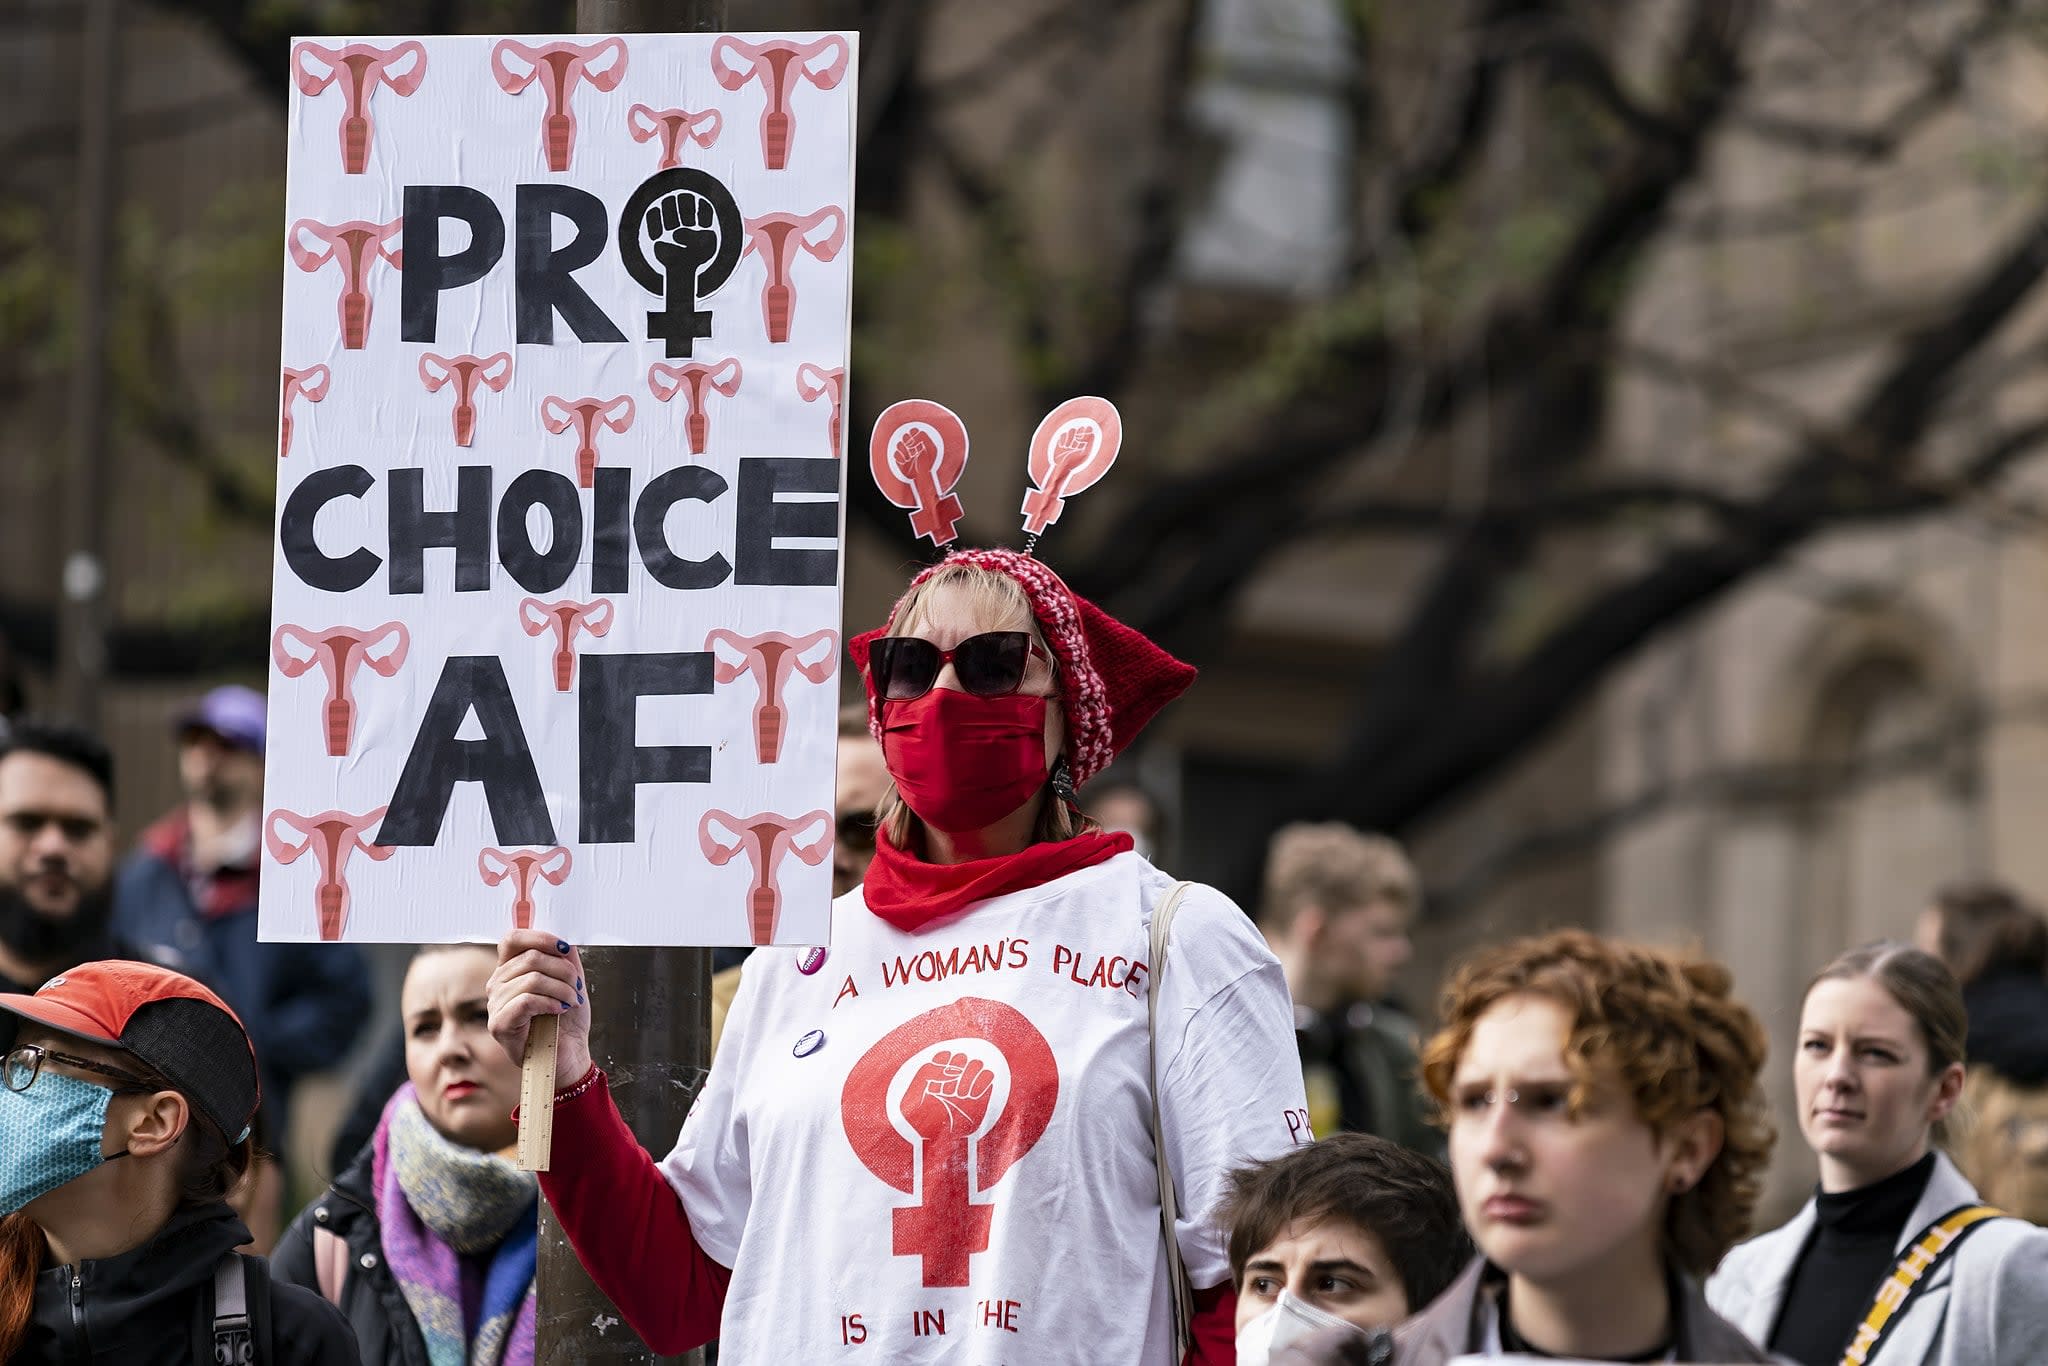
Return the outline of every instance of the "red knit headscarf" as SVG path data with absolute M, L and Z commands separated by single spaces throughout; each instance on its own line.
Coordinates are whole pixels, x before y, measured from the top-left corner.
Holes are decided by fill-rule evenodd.
M 1037 624 L 1057 662 L 1058 692 L 1067 727 L 1069 769 L 1076 789 L 1100 772 L 1166 704 L 1181 694 L 1193 681 L 1197 671 L 1074 592 L 1041 560 L 1009 549 L 955 549 L 941 563 L 921 571 L 891 610 L 888 622 L 898 619 L 908 595 L 945 567 L 963 564 L 1004 575 L 1023 588 Z M 890 628 L 886 625 L 854 637 L 848 647 L 867 689 L 870 731 L 882 739 L 877 700 L 869 665 L 870 644 Z

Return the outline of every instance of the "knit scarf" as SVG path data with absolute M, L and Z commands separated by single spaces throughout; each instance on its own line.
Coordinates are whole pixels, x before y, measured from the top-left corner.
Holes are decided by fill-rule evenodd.
M 420 1329 L 432 1366 L 533 1366 L 535 1348 L 535 1275 L 537 1248 L 537 1178 L 499 1156 L 462 1146 L 441 1135 L 423 1114 L 414 1087 L 407 1082 L 388 1103 L 374 1139 L 373 1174 L 383 1247 L 388 1265 Z M 474 1337 L 465 1341 L 461 1257 L 489 1253 L 481 1311 Z
M 947 865 L 928 863 L 896 847 L 882 831 L 862 887 L 865 903 L 874 914 L 903 932 L 913 933 L 976 902 L 1042 885 L 1134 848 L 1130 834 L 1090 832 L 1066 840 L 1033 844 L 1014 854 Z

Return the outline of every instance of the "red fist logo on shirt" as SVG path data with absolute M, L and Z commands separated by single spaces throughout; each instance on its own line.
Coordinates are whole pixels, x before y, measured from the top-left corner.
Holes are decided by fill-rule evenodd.
M 987 1066 L 963 1052 L 940 1050 L 916 1072 L 902 1101 L 903 1116 L 921 1137 L 931 1141 L 949 1137 L 962 1138 L 972 1135 L 986 1119 L 995 1076 Z

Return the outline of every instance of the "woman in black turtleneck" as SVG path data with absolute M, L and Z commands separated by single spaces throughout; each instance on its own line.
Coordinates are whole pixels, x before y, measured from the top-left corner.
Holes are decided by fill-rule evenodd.
M 1814 979 L 1802 1009 L 1794 1066 L 1799 1128 L 1819 1159 L 1821 1182 L 1815 1197 L 1789 1224 L 1733 1250 L 1707 1287 L 1709 1303 L 1753 1338 L 1803 1366 L 1839 1366 L 1879 1289 L 1907 1248 L 1945 1215 L 1980 1202 L 1976 1192 L 1936 1146 L 1962 1088 L 1966 1017 L 1956 980 L 1936 957 L 1900 944 L 1879 944 L 1845 954 Z M 2048 1361 L 2048 1233 L 2016 1219 L 1991 1219 L 1972 1225 L 1899 1314 L 1869 1360 L 1873 1366 L 2032 1366 Z

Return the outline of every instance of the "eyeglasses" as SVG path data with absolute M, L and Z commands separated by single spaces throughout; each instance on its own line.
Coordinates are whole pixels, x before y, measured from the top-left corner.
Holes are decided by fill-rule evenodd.
M 851 812 L 838 815 L 836 819 L 836 839 L 840 843 L 858 851 L 871 852 L 876 844 L 878 824 L 876 816 L 870 812 Z
M 910 701 L 927 694 L 945 663 L 952 663 L 963 690 L 980 697 L 1005 696 L 1019 691 L 1030 657 L 1050 660 L 1043 649 L 1025 631 L 998 631 L 977 634 L 960 641 L 952 650 L 942 650 L 928 640 L 909 636 L 886 636 L 873 641 L 870 652 L 870 671 L 878 694 L 883 700 Z
M 39 1077 L 45 1059 L 80 1070 L 108 1077 L 123 1083 L 124 1089 L 140 1091 L 160 1089 L 141 1078 L 88 1060 L 35 1045 L 22 1045 L 8 1052 L 0 1063 L 0 1082 L 13 1092 L 27 1092 Z

